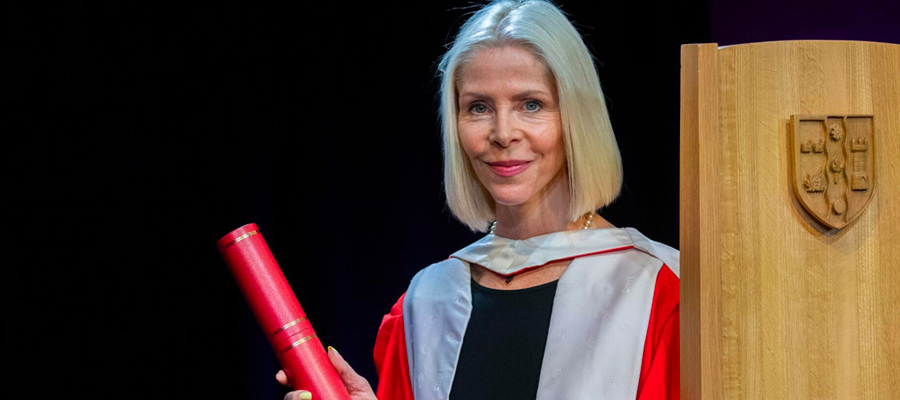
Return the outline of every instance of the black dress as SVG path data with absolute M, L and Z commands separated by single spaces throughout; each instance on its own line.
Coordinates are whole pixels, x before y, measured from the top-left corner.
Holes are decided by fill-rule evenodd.
M 471 287 L 472 299 L 472 310 L 463 341 L 450 395 L 450 400 L 496 400 L 511 399 L 520 400 L 536 398 L 540 373 L 549 327 L 551 313 L 558 280 L 530 288 L 515 290 L 500 290 L 483 287 L 472 279 Z

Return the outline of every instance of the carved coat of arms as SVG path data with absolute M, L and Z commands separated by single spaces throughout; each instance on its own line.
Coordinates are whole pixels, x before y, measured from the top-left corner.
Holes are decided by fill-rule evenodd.
M 794 192 L 802 206 L 819 222 L 830 228 L 840 229 L 858 217 L 866 207 L 872 197 L 875 185 L 874 121 L 872 116 L 794 115 L 791 119 L 791 154 L 793 170 L 792 178 Z

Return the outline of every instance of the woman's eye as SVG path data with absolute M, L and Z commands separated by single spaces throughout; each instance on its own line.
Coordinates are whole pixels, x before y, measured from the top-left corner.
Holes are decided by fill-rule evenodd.
M 529 100 L 524 104 L 524 108 L 526 111 L 533 112 L 540 110 L 541 106 L 541 105 L 538 101 L 534 100 Z
M 478 114 L 484 113 L 488 110 L 484 104 L 475 104 L 471 106 L 470 107 L 470 112 L 472 112 Z

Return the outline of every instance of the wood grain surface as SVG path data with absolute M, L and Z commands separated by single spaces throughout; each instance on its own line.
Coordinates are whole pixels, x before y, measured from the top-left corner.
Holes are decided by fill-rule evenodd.
M 718 47 L 714 43 L 682 46 L 681 177 L 681 282 L 682 399 L 900 399 L 900 45 L 868 42 L 820 41 L 785 41 Z M 803 209 L 791 190 L 790 115 L 825 115 L 874 115 L 876 187 L 871 202 L 858 218 L 840 230 L 825 227 Z

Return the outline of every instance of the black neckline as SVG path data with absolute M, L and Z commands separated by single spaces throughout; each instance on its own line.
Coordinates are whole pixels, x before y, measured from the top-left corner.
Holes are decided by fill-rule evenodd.
M 472 288 L 485 292 L 496 294 L 514 294 L 525 293 L 540 290 L 547 289 L 551 287 L 555 287 L 559 280 L 559 279 L 535 286 L 526 288 L 506 290 L 502 289 L 497 289 L 486 287 L 480 284 L 473 278 L 471 278 Z

